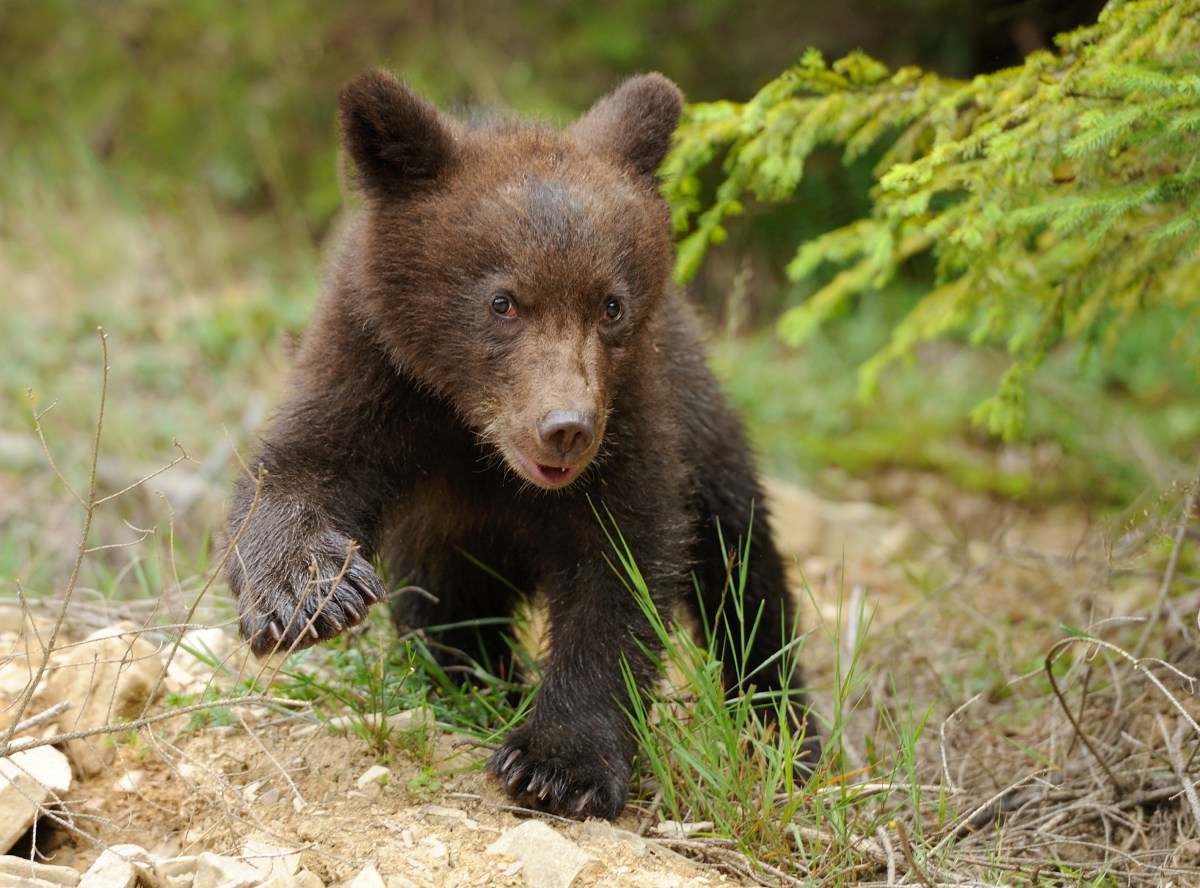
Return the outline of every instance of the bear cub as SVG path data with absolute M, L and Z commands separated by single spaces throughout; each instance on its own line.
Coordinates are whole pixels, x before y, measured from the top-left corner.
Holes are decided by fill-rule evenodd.
M 503 624 L 463 630 L 463 621 L 510 617 L 518 595 L 539 593 L 548 609 L 548 642 L 542 680 L 526 722 L 508 734 L 487 769 L 519 803 L 565 816 L 615 819 L 624 807 L 635 751 L 622 659 L 644 694 L 652 687 L 655 633 L 615 569 L 601 516 L 619 529 L 663 615 L 679 600 L 710 621 L 729 692 L 795 690 L 779 652 L 794 630 L 794 615 L 779 555 L 769 533 L 759 484 L 743 434 L 705 363 L 697 322 L 670 282 L 673 254 L 669 213 L 655 180 L 681 113 L 682 95 L 674 84 L 657 73 L 629 79 L 565 131 L 504 118 L 465 123 L 442 113 L 386 72 L 370 72 L 340 93 L 339 129 L 363 203 L 332 261 L 327 287 L 298 351 L 287 393 L 233 491 L 229 516 L 228 580 L 238 603 L 241 629 L 256 654 L 304 647 L 351 627 L 390 593 L 371 565 L 378 558 L 391 579 L 408 585 L 390 601 L 398 626 L 429 631 L 448 662 L 501 664 L 510 653 Z M 726 605 L 730 577 L 747 570 L 743 607 Z M 806 704 L 794 693 L 795 722 L 802 723 Z

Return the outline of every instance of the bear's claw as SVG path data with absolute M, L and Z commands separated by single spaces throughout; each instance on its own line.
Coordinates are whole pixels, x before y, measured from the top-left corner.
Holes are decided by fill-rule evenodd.
M 559 756 L 542 756 L 533 752 L 522 739 L 520 729 L 488 760 L 487 771 L 502 784 L 509 795 L 518 802 L 531 808 L 575 819 L 594 817 L 615 820 L 623 809 L 628 787 L 629 767 L 604 767 L 602 757 L 595 757 L 586 762 L 570 762 Z
M 252 651 L 259 655 L 297 650 L 333 637 L 363 621 L 371 605 L 386 597 L 382 583 L 362 556 L 354 551 L 346 564 L 347 540 L 321 539 L 305 557 L 312 569 L 289 572 L 278 564 L 245 582 L 239 573 L 234 584 L 240 606 L 242 632 L 249 640 Z M 337 578 L 337 586 L 331 592 L 329 582 Z

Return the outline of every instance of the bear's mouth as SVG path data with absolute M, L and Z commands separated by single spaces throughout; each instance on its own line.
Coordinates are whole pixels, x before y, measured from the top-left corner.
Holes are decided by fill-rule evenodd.
M 536 463 L 535 466 L 541 476 L 553 486 L 561 486 L 567 484 L 575 472 L 571 467 L 563 467 Z
M 558 489 L 569 485 L 578 475 L 581 467 L 575 466 L 563 466 L 539 463 L 531 459 L 519 450 L 514 449 L 516 458 L 517 467 L 522 475 L 538 486 L 547 489 Z

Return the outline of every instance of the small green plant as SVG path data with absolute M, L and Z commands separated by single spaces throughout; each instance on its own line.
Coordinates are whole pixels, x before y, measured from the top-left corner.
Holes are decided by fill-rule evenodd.
M 274 690 L 292 699 L 311 701 L 318 718 L 330 724 L 334 719 L 385 757 L 396 747 L 420 761 L 428 758 L 435 724 L 488 743 L 527 708 L 530 688 L 511 679 L 501 679 L 479 663 L 470 665 L 470 681 L 448 673 L 428 641 L 429 636 L 462 625 L 434 627 L 397 639 L 382 608 L 371 615 L 369 630 L 346 634 L 331 642 L 324 656 L 313 660 L 307 652 L 291 656 L 280 670 Z M 413 714 L 399 728 L 394 717 L 403 713 Z
M 440 791 L 442 786 L 441 772 L 427 765 L 419 774 L 409 780 L 407 787 L 412 794 L 434 794 Z
M 1094 25 L 1057 37 L 1057 52 L 1035 51 L 1019 66 L 961 82 L 909 67 L 894 71 L 858 52 L 829 65 L 815 49 L 745 103 L 720 102 L 691 105 L 665 170 L 676 226 L 687 233 L 680 246 L 676 273 L 683 280 L 694 274 L 708 247 L 724 240 L 726 220 L 742 212 L 747 198 L 779 203 L 793 198 L 812 152 L 822 145 L 840 146 L 847 162 L 879 154 L 870 214 L 801 244 L 786 271 L 792 282 L 815 282 L 816 292 L 781 317 L 779 328 L 785 340 L 798 344 L 860 296 L 875 296 L 924 255 L 936 266 L 923 296 L 894 328 L 889 342 L 859 368 L 859 393 L 871 395 L 884 368 L 923 341 L 965 335 L 973 344 L 1001 343 L 1012 357 L 995 394 L 975 408 L 975 418 L 1010 439 L 1025 430 L 1027 379 L 1057 344 L 1070 339 L 1111 353 L 1134 318 L 1157 306 L 1174 309 L 1174 333 L 1167 340 L 1194 369 L 1200 368 L 1195 347 L 1197 258 L 1200 253 L 1200 162 L 1195 143 L 1200 124 L 1200 4 L 1197 0 L 1111 0 Z M 712 197 L 705 196 L 702 173 L 721 156 L 724 176 Z
M 182 734 L 191 734 L 210 727 L 232 726 L 238 723 L 233 711 L 228 706 L 220 705 L 223 699 L 234 699 L 243 700 L 248 696 L 261 693 L 261 690 L 251 688 L 248 695 L 245 689 L 222 689 L 211 686 L 201 692 L 189 693 L 169 692 L 165 695 L 164 704 L 166 709 L 181 709 L 202 704 L 212 704 L 195 709 L 190 714 L 187 721 L 180 730 Z

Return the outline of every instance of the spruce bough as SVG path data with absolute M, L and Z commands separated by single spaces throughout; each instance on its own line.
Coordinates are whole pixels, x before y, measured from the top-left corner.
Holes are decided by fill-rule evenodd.
M 785 312 L 778 327 L 785 340 L 799 345 L 851 297 L 879 292 L 909 258 L 931 252 L 937 271 L 925 295 L 894 329 L 890 341 L 859 369 L 860 394 L 870 396 L 882 369 L 922 341 L 963 335 L 973 343 L 1002 343 L 1013 358 L 994 395 L 976 408 L 975 418 L 1008 439 L 1019 436 L 1025 423 L 1025 382 L 1051 348 L 1066 338 L 1111 347 L 1135 312 L 1161 305 L 1181 307 L 1187 319 L 1171 344 L 1178 348 L 1194 335 L 1200 267 L 1200 0 L 1113 0 L 1093 25 L 1056 37 L 1056 51 L 1035 51 L 1022 65 L 962 81 L 907 67 L 894 72 L 859 52 L 828 65 L 815 49 L 745 103 L 719 102 L 690 105 L 667 165 L 665 189 L 682 239 L 675 273 L 682 282 L 694 274 L 710 244 L 722 242 L 727 218 L 741 213 L 746 194 L 764 202 L 785 201 L 797 190 L 810 154 L 820 145 L 841 146 L 847 164 L 870 150 L 881 151 L 869 215 L 800 245 L 786 272 L 796 283 L 836 269 L 806 302 Z M 723 155 L 723 178 L 711 200 L 702 200 L 701 172 Z M 1200 369 L 1200 350 L 1183 348 L 1181 354 Z

